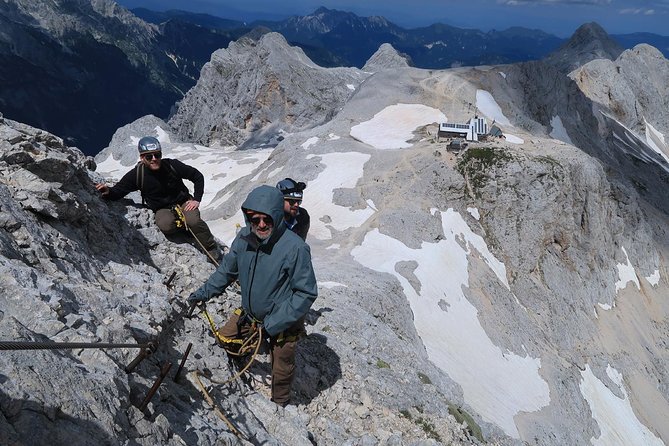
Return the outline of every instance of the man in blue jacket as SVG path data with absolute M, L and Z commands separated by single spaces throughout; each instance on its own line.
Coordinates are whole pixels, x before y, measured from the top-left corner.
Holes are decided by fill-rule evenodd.
M 247 226 L 238 233 L 222 263 L 203 285 L 189 297 L 189 302 L 202 302 L 222 293 L 228 285 L 238 279 L 241 289 L 241 312 L 236 312 L 218 333 L 226 348 L 233 348 L 234 341 L 248 333 L 252 322 L 260 323 L 270 339 L 270 350 L 272 369 L 272 400 L 283 407 L 290 402 L 290 389 L 295 370 L 295 349 L 298 339 L 304 335 L 304 318 L 317 296 L 317 288 L 309 246 L 296 234 L 282 224 L 284 216 L 284 195 L 276 188 L 268 186 L 259 186 L 250 193 L 242 205 Z

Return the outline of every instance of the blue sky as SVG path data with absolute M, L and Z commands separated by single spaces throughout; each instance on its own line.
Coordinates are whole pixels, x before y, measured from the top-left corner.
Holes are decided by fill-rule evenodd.
M 294 15 L 306 15 L 316 10 L 319 6 L 352 12 L 360 16 L 380 15 L 405 28 L 413 28 L 439 22 L 459 27 L 486 30 L 495 29 L 502 30 L 514 25 L 541 30 L 567 38 L 581 24 L 594 21 L 600 24 L 611 34 L 639 32 L 649 32 L 669 36 L 669 0 L 431 0 L 255 0 L 116 0 L 127 8 L 144 7 L 155 10 L 180 9 L 207 13 L 227 18 L 246 20 L 258 17 L 278 20 Z

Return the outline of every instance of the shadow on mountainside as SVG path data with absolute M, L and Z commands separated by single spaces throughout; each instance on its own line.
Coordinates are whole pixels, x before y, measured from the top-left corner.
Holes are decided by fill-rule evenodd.
M 9 396 L 0 389 L 0 444 L 7 445 L 35 445 L 74 446 L 105 445 L 115 444 L 114 440 L 97 424 L 93 422 L 76 418 L 63 413 L 59 406 L 49 406 L 40 401 L 27 399 L 16 399 Z M 10 378 L 0 373 L 0 384 L 4 385 Z
M 154 223 L 153 212 L 143 206 L 128 199 L 123 199 L 116 202 L 105 201 L 100 199 L 100 215 L 96 216 L 92 223 L 97 229 L 95 234 L 87 233 L 78 239 L 87 243 L 94 258 L 105 263 L 112 261 L 117 263 L 129 265 L 142 263 L 158 269 L 151 257 L 151 248 L 159 244 L 161 235 L 159 228 Z
M 298 343 L 296 355 L 296 374 L 293 386 L 293 404 L 308 404 L 322 392 L 335 384 L 342 376 L 340 357 L 327 344 L 327 336 L 317 333 L 312 333 Z

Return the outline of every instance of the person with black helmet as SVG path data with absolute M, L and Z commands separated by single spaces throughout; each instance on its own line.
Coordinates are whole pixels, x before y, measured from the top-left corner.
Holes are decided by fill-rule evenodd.
M 303 192 L 306 187 L 305 182 L 297 182 L 290 178 L 285 178 L 277 183 L 276 187 L 281 191 L 284 197 L 284 222 L 287 227 L 301 237 L 305 242 L 310 226 L 310 217 L 307 211 L 300 206 L 303 198 Z
M 117 184 L 111 187 L 99 182 L 95 186 L 104 199 L 117 200 L 134 191 L 140 190 L 143 202 L 155 212 L 155 221 L 160 230 L 167 235 L 177 233 L 181 224 L 175 216 L 175 207 L 179 206 L 187 226 L 211 259 L 218 261 L 220 257 L 220 250 L 207 224 L 200 217 L 199 207 L 204 191 L 204 177 L 200 171 L 175 159 L 162 158 L 162 146 L 156 138 L 148 136 L 140 139 L 138 145 L 140 159 L 135 168 L 125 174 Z M 194 186 L 194 192 L 192 196 L 182 179 L 190 180 Z

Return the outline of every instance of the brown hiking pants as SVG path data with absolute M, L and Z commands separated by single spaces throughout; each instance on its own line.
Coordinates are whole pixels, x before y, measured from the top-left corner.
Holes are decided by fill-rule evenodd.
M 304 327 L 304 320 L 300 319 L 290 328 L 276 336 L 270 337 L 271 381 L 271 397 L 274 402 L 280 405 L 284 405 L 290 401 L 290 391 L 295 372 L 295 351 L 298 340 L 306 333 Z M 229 339 L 241 339 L 248 335 L 251 328 L 250 323 L 246 322 L 237 325 L 241 315 L 233 314 L 229 320 L 218 330 L 219 335 Z M 239 344 L 232 343 L 228 344 L 224 343 L 224 348 L 236 351 Z
M 199 209 L 183 212 L 188 226 L 207 251 L 215 250 L 217 246 L 214 238 L 207 224 L 201 219 Z M 176 224 L 176 216 L 171 209 L 158 209 L 155 214 L 155 221 L 160 230 L 166 235 L 175 234 L 179 229 Z

